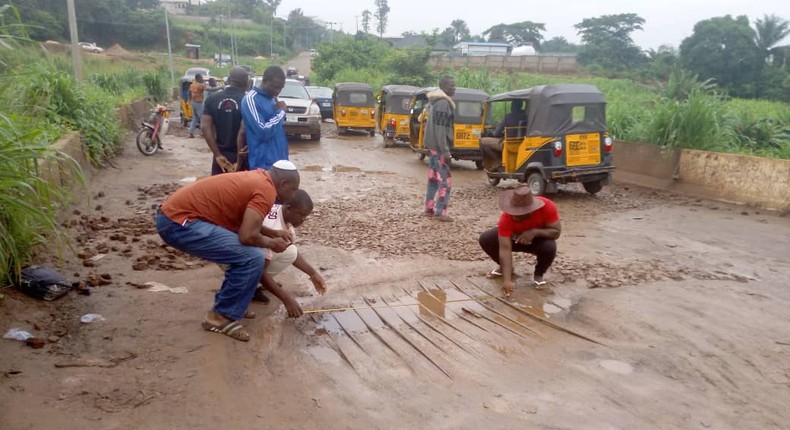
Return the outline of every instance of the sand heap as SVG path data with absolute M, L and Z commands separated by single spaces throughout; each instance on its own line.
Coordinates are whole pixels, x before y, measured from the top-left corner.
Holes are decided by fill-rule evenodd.
M 130 52 L 126 50 L 120 45 L 116 43 L 106 50 L 105 52 L 110 55 L 117 56 L 126 56 L 130 55 Z

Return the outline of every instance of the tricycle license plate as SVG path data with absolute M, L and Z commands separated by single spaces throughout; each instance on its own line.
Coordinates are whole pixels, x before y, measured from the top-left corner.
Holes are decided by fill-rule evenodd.
M 567 157 L 567 166 L 594 165 L 600 164 L 601 157 L 600 150 L 600 135 L 597 133 L 592 133 L 588 134 L 566 135 Z

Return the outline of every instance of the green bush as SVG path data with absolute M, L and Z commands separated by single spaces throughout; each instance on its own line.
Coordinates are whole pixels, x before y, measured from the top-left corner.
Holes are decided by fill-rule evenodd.
M 0 114 L 0 196 L 0 285 L 12 282 L 30 257 L 34 248 L 41 243 L 58 244 L 64 243 L 64 238 L 59 232 L 55 219 L 56 211 L 65 197 L 64 190 L 45 179 L 39 170 L 42 161 L 55 162 L 65 157 L 52 151 L 50 141 L 55 132 L 45 125 L 41 127 L 28 117 L 13 115 Z

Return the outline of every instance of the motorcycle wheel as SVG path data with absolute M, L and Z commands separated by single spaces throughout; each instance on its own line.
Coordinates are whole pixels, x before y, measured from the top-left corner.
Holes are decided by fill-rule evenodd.
M 141 153 L 147 156 L 153 155 L 157 151 L 158 147 L 157 143 L 153 141 L 152 136 L 152 130 L 144 126 L 138 133 L 136 137 L 136 143 L 138 148 Z

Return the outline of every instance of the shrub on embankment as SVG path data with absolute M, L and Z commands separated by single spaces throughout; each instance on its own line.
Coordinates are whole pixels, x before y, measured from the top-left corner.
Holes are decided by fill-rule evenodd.
M 69 193 L 58 184 L 49 181 L 42 170 L 43 165 L 64 161 L 78 172 L 79 166 L 52 148 L 53 143 L 66 134 L 76 132 L 80 134 L 86 156 L 95 165 L 105 165 L 117 152 L 121 138 L 121 129 L 117 111 L 118 105 L 132 95 L 138 98 L 154 91 L 160 92 L 156 96 L 164 98 L 164 81 L 160 75 L 153 72 L 141 75 L 130 72 L 120 76 L 105 74 L 89 74 L 83 84 L 78 84 L 70 72 L 70 64 L 61 58 L 46 57 L 35 49 L 23 44 L 12 49 L 0 49 L 0 170 L 0 285 L 8 283 L 29 260 L 39 245 L 60 247 L 65 244 L 64 235 L 56 221 L 57 214 L 67 201 Z

